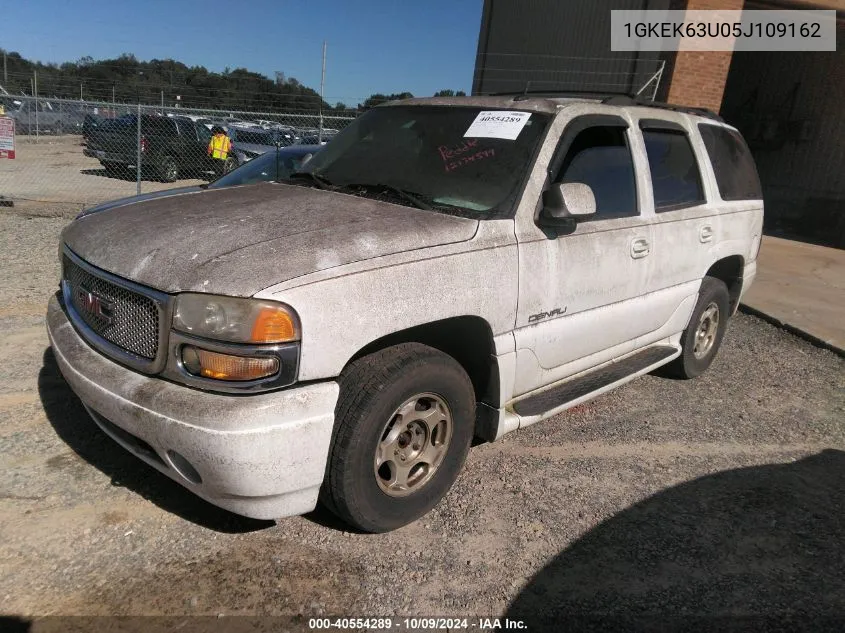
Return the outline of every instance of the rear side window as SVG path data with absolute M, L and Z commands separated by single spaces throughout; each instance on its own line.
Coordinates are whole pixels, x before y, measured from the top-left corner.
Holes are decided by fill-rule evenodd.
M 180 120 L 178 123 L 182 136 L 187 140 L 197 140 L 197 134 L 196 127 L 193 122 Z
M 755 164 L 745 141 L 738 132 L 723 127 L 699 123 L 699 129 L 714 171 L 720 195 L 723 200 L 762 200 L 761 186 Z
M 686 133 L 677 130 L 645 129 L 643 133 L 651 175 L 655 209 L 658 212 L 668 211 L 704 203 L 705 201 L 700 173 L 693 151 Z
M 145 134 L 155 135 L 169 137 L 176 136 L 177 134 L 175 121 L 169 118 L 155 117 L 145 117 L 142 121 L 142 129 Z

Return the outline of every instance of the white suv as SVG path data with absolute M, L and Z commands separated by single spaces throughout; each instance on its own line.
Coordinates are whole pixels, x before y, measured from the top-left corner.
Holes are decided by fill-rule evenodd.
M 49 304 L 48 329 L 58 365 L 99 426 L 125 448 L 213 504 L 250 517 L 273 518 L 309 512 L 320 500 L 361 531 L 386 531 L 411 522 L 433 508 L 457 478 L 474 436 L 491 441 L 592 398 L 661 366 L 680 377 L 696 377 L 714 361 L 729 319 L 755 275 L 764 212 L 759 183 L 749 151 L 738 132 L 707 111 L 635 103 L 627 99 L 564 99 L 502 96 L 405 100 L 375 108 L 356 120 L 288 181 L 200 191 L 132 202 L 78 218 L 62 234 L 63 288 Z

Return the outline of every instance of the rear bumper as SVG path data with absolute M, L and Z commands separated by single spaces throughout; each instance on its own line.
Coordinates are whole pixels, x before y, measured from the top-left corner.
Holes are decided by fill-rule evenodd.
M 83 155 L 87 157 L 95 158 L 102 161 L 124 164 L 128 164 L 130 162 L 134 162 L 135 158 L 130 159 L 124 154 L 88 148 L 86 147 L 83 151 Z
M 211 394 L 138 373 L 113 362 L 89 346 L 72 325 L 56 296 L 49 301 L 47 320 L 49 338 L 61 372 L 102 430 L 127 450 L 204 499 L 220 507 L 248 517 L 272 519 L 304 513 L 314 509 L 324 475 L 339 388 L 336 382 L 327 382 L 271 393 L 242 396 Z

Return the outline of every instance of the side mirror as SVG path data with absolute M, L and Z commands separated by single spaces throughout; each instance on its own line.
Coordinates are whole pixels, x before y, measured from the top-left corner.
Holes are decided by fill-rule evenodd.
M 555 183 L 543 196 L 543 210 L 540 217 L 544 224 L 551 226 L 569 226 L 576 220 L 581 217 L 592 215 L 596 212 L 596 198 L 590 186 L 580 182 L 567 182 L 565 183 Z

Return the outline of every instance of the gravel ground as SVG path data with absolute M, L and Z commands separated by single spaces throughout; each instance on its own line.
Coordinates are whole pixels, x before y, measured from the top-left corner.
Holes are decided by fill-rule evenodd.
M 44 330 L 45 304 L 58 283 L 57 238 L 67 219 L 25 216 L 4 211 L 0 215 L 0 347 L 6 360 L 0 367 L 0 527 L 0 613 L 23 618 L 54 615 L 298 615 L 483 616 L 520 618 L 533 630 L 583 629 L 692 628 L 739 630 L 785 626 L 784 630 L 842 630 L 845 608 L 845 361 L 748 315 L 734 317 L 719 358 L 704 377 L 684 382 L 649 376 L 558 417 L 472 450 L 465 470 L 449 496 L 423 520 L 387 535 L 353 535 L 323 512 L 269 523 L 241 518 L 205 504 L 113 444 L 97 430 L 58 373 Z M 47 620 L 37 620 L 31 631 L 62 630 Z

